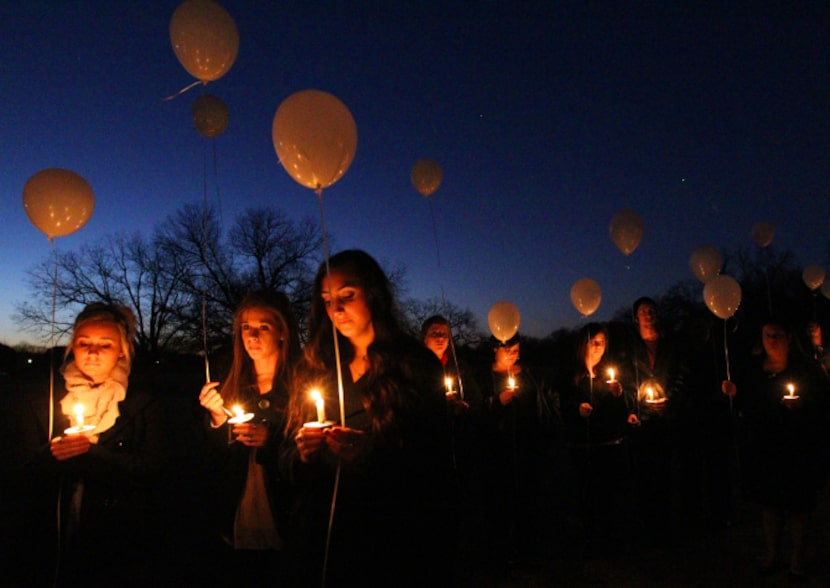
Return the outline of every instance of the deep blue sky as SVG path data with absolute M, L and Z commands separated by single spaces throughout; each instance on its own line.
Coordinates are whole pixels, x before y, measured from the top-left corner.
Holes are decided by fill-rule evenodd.
M 604 320 L 640 295 L 658 295 L 678 280 L 691 278 L 688 256 L 699 245 L 755 247 L 749 231 L 758 220 L 775 224 L 774 248 L 795 251 L 799 264 L 827 264 L 830 211 L 826 177 L 830 166 L 830 10 L 825 2 L 796 3 L 795 7 L 724 11 L 702 3 L 621 3 L 472 1 L 468 2 L 221 2 L 236 20 L 240 36 L 239 58 L 225 77 L 166 102 L 162 100 L 194 81 L 174 57 L 167 30 L 178 1 L 4 2 L 0 14 L 0 67 L 3 103 L 0 109 L 0 216 L 4 223 L 0 236 L 0 341 L 11 343 L 32 337 L 18 332 L 10 319 L 14 303 L 26 298 L 25 270 L 52 253 L 47 239 L 28 222 L 21 201 L 25 180 L 44 167 L 66 167 L 85 177 L 96 193 L 96 210 L 88 224 L 72 236 L 54 239 L 57 250 L 70 250 L 107 232 L 147 231 L 186 203 L 199 203 L 205 190 L 204 166 L 214 147 L 191 127 L 191 103 L 204 91 L 221 97 L 231 109 L 229 129 L 215 140 L 219 182 L 208 189 L 228 220 L 245 207 L 275 204 L 293 218 L 320 217 L 316 197 L 279 167 L 270 136 L 273 116 L 281 101 L 298 90 L 314 87 L 334 94 L 350 108 L 359 130 L 355 161 L 344 177 L 323 193 L 327 228 L 334 236 L 333 249 L 361 247 L 389 266 L 406 266 L 410 296 L 442 297 L 474 311 L 486 331 L 486 312 L 496 300 L 512 300 L 522 312 L 522 332 L 538 336 L 585 321 L 569 301 L 570 286 L 581 276 L 600 283 L 604 299 L 594 318 Z M 627 258 L 614 247 L 607 230 L 611 216 L 624 207 L 641 214 L 646 232 L 637 250 Z M 410 166 L 421 157 L 433 158 L 443 166 L 444 182 L 428 202 L 409 183 Z

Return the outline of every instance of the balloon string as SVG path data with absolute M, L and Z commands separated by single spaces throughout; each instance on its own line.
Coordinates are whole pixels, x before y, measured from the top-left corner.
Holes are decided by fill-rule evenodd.
M 336 326 L 332 320 L 332 330 L 337 374 L 339 405 L 340 403 L 340 417 L 341 425 L 345 427 L 345 414 L 344 399 L 343 382 L 341 370 L 341 361 Z M 331 275 L 329 259 L 330 259 L 330 251 L 325 222 L 324 210 L 322 192 L 322 187 L 319 186 L 315 191 L 318 197 L 320 212 L 326 270 L 326 276 L 329 281 Z
M 338 492 L 341 468 L 340 462 L 338 461 L 335 478 L 333 492 L 333 498 L 331 503 L 330 514 L 328 525 L 325 550 L 321 576 L 321 586 L 325 587 L 329 554 L 330 550 L 331 532 L 333 525 L 335 510 L 335 498 Z
M 174 94 L 167 97 L 162 100 L 165 101 L 169 101 L 181 95 L 200 84 L 205 84 L 208 82 L 203 82 L 200 80 L 198 80 L 183 88 Z
M 211 381 L 210 373 L 208 340 L 207 325 L 207 287 L 205 283 L 202 284 L 202 330 L 206 384 Z M 207 169 L 207 157 L 203 150 L 203 194 L 202 247 L 203 251 L 207 249 L 207 235 L 209 210 L 208 206 Z
M 56 332 L 56 313 L 57 293 L 58 271 L 58 255 L 54 241 L 51 237 L 49 240 L 53 251 L 54 264 L 51 323 L 50 348 L 49 392 L 48 427 L 48 435 L 50 439 L 53 435 L 54 421 L 55 417 L 54 412 L 54 355 Z
M 213 154 L 213 163 L 214 181 L 216 189 L 216 194 L 219 222 L 222 224 L 223 213 L 222 212 L 221 189 L 219 179 L 218 164 L 218 160 L 216 142 L 212 142 Z
M 340 469 L 340 463 L 338 462 L 332 496 L 329 521 L 327 533 L 322 574 L 322 585 L 325 586 L 330 543 L 339 485 Z M 341 360 L 336 326 L 332 320 L 332 333 L 334 345 L 341 427 L 345 425 L 345 414 L 343 380 L 341 368 Z M 315 191 L 318 197 L 324 249 L 324 255 L 327 279 L 330 284 L 330 252 L 326 229 L 323 201 L 322 187 L 318 185 Z
M 723 323 L 724 325 L 724 347 L 725 361 L 726 375 L 727 381 L 731 382 L 731 375 L 728 345 L 727 322 L 726 318 Z M 729 396 L 730 414 L 733 410 L 733 399 L 731 395 Z
M 437 230 L 437 225 L 435 217 L 433 205 L 431 200 L 428 200 L 429 207 L 432 225 L 433 227 L 434 240 L 436 251 L 437 265 L 440 269 L 441 266 L 440 251 L 438 235 Z

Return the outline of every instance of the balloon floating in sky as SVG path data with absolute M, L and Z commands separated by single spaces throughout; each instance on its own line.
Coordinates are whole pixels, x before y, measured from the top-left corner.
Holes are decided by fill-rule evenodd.
M 612 218 L 609 228 L 610 235 L 612 240 L 616 246 L 624 255 L 628 256 L 638 247 L 644 232 L 644 224 L 642 219 L 638 213 L 630 209 L 623 209 L 616 213 Z
M 727 319 L 733 316 L 737 310 L 740 304 L 742 294 L 740 285 L 733 277 L 726 275 L 719 275 L 706 282 L 703 293 L 704 300 L 710 311 L 720 318 Z
M 229 110 L 224 101 L 217 97 L 212 95 L 203 95 L 194 102 L 192 108 L 192 118 L 195 127 L 200 134 L 207 138 L 214 138 L 222 134 L 226 129 L 229 122 Z
M 91 186 L 83 177 L 69 170 L 57 168 L 49 168 L 37 172 L 28 179 L 23 190 L 23 203 L 25 211 L 33 225 L 45 234 L 51 240 L 55 237 L 65 236 L 75 232 L 87 223 L 94 210 L 95 199 Z
M 273 119 L 272 136 L 274 147 L 280 162 L 290 176 L 301 185 L 318 191 L 331 185 L 343 176 L 354 159 L 357 143 L 357 128 L 349 109 L 336 97 L 324 91 L 309 89 L 294 93 L 283 101 L 278 108 Z
M 226 74 L 234 63 L 238 53 L 239 43 L 239 35 L 235 21 L 221 5 L 212 0 L 184 0 L 173 13 L 169 26 L 170 38 L 173 50 L 180 63 L 191 75 L 204 83 L 217 80 Z
M 802 274 L 803 281 L 808 288 L 813 291 L 822 286 L 825 280 L 825 270 L 819 265 L 812 264 L 805 267 Z
M 442 169 L 438 163 L 430 159 L 419 159 L 413 166 L 411 173 L 411 180 L 416 190 L 425 197 L 428 197 L 438 189 L 442 181 L 443 175 Z
M 705 245 L 694 250 L 691 255 L 689 261 L 689 266 L 696 278 L 704 284 L 709 280 L 719 274 L 723 265 L 723 258 L 719 250 L 715 246 Z
M 775 229 L 773 225 L 767 222 L 758 222 L 753 226 L 751 234 L 754 241 L 759 248 L 764 248 L 770 245 L 773 239 L 775 233 Z
M 573 285 L 570 291 L 570 296 L 572 303 L 576 309 L 586 317 L 594 313 L 600 306 L 602 296 L 599 284 L 595 280 L 585 277 L 577 280 Z
M 518 308 L 512 303 L 508 301 L 500 301 L 493 304 L 489 310 L 487 318 L 489 327 L 493 336 L 504 344 L 517 333 L 520 323 L 520 314 Z

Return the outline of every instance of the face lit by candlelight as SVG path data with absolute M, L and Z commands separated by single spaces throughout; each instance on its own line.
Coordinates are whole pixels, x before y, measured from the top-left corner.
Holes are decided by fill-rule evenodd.
M 515 365 L 519 359 L 520 355 L 520 343 L 516 343 L 508 347 L 504 346 L 497 347 L 495 351 L 495 360 L 494 371 L 507 371 Z
M 762 333 L 762 337 L 764 350 L 767 356 L 778 358 L 784 358 L 788 355 L 792 336 L 782 327 L 778 325 L 771 324 L 763 326 Z
M 273 311 L 266 308 L 252 307 L 246 309 L 241 313 L 240 320 L 241 335 L 246 352 L 255 361 L 274 358 L 279 359 L 280 341 L 283 335 L 279 331 Z
M 371 311 L 368 305 L 364 289 L 349 276 L 341 272 L 333 271 L 330 276 L 323 278 L 322 282 L 321 295 L 326 307 L 328 316 L 340 333 L 354 343 L 363 342 L 369 345 L 374 339 L 374 330 Z
M 80 324 L 73 333 L 72 349 L 76 366 L 82 374 L 95 383 L 101 383 L 108 378 L 122 356 L 122 343 L 121 332 L 115 323 L 107 321 L 91 321 Z
M 607 342 L 605 334 L 600 332 L 589 340 L 586 350 L 586 357 L 585 359 L 587 367 L 592 368 L 600 362 L 606 350 Z
M 450 329 L 448 325 L 442 324 L 433 324 L 426 333 L 424 340 L 424 344 L 428 348 L 440 359 L 442 359 L 449 346 Z

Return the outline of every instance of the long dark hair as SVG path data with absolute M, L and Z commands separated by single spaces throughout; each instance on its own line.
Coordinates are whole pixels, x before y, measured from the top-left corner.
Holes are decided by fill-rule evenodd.
M 253 361 L 245 350 L 242 334 L 242 317 L 246 310 L 256 308 L 272 312 L 279 335 L 278 339 L 279 355 L 272 385 L 272 390 L 278 383 L 289 389 L 293 368 L 300 355 L 300 346 L 297 325 L 292 312 L 290 302 L 286 296 L 278 291 L 260 290 L 247 294 L 235 311 L 233 321 L 233 356 L 231 368 L 221 387 L 220 393 L 226 403 L 238 401 L 243 402 L 258 397 L 257 377 Z
M 313 285 L 309 324 L 310 341 L 305 348 L 305 358 L 312 366 L 320 368 L 334 364 L 334 347 L 332 335 L 332 324 L 322 297 L 322 283 L 328 272 L 348 275 L 350 279 L 362 288 L 370 311 L 375 338 L 370 348 L 383 343 L 394 341 L 406 336 L 399 319 L 397 307 L 388 277 L 376 260 L 363 250 L 352 249 L 341 251 L 331 257 L 327 268 L 325 263 L 321 265 L 316 275 Z M 353 348 L 346 338 L 338 333 L 338 341 L 342 359 L 344 363 L 353 359 Z
M 607 327 L 603 324 L 598 322 L 590 322 L 581 328 L 577 334 L 574 347 L 573 366 L 573 375 L 574 383 L 581 381 L 587 374 L 587 353 L 590 340 L 601 333 L 605 335 L 606 341 L 606 353 L 607 353 L 609 341 L 609 335 Z
M 353 249 L 339 252 L 330 258 L 328 265 L 321 264 L 314 281 L 309 322 L 310 339 L 303 352 L 303 358 L 298 367 L 296 393 L 292 395 L 292 423 L 288 426 L 300 426 L 309 399 L 304 398 L 305 390 L 323 378 L 331 379 L 336 363 L 333 334 L 336 333 L 342 366 L 348 365 L 354 357 L 354 348 L 348 339 L 333 329 L 322 295 L 323 279 L 331 272 L 345 275 L 362 289 L 371 315 L 374 338 L 368 349 L 367 396 L 363 401 L 371 415 L 374 431 L 388 430 L 395 419 L 395 414 L 407 408 L 412 401 L 410 394 L 416 393 L 402 387 L 400 383 L 413 381 L 412 364 L 402 359 L 414 350 L 432 354 L 402 329 L 391 285 L 386 274 L 376 260 L 364 251 Z

